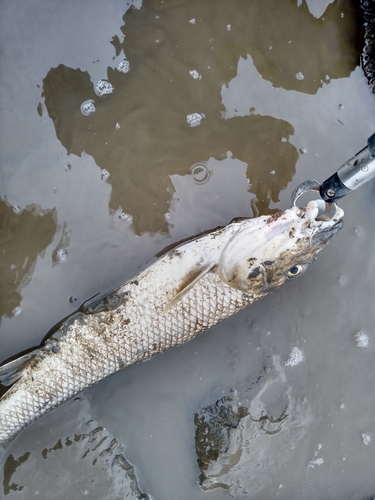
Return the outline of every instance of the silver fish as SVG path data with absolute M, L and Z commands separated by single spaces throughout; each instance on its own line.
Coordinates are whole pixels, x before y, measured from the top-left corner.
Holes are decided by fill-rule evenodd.
M 319 220 L 320 202 L 312 201 L 305 208 L 293 207 L 280 214 L 236 221 L 190 241 L 170 251 L 115 292 L 66 323 L 39 350 L 0 367 L 0 379 L 4 385 L 13 385 L 0 400 L 0 444 L 8 441 L 32 422 L 88 387 L 126 367 L 190 340 L 281 285 L 288 279 L 293 279 L 303 272 L 336 232 L 342 227 L 343 212 L 339 207 L 331 220 Z

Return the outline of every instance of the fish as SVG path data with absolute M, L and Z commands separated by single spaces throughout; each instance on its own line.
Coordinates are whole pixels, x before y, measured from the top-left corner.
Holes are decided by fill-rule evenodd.
M 284 283 L 301 275 L 330 240 L 342 228 L 344 212 L 338 206 L 331 220 L 321 220 L 321 200 L 313 200 L 304 207 L 293 206 L 283 212 L 252 218 L 236 219 L 226 226 L 210 231 L 173 248 L 114 292 L 89 305 L 82 307 L 80 312 L 66 321 L 40 348 L 0 367 L 0 382 L 10 387 L 0 399 L 0 445 L 7 443 L 35 420 L 91 386 L 123 369 L 190 340 L 267 294 Z

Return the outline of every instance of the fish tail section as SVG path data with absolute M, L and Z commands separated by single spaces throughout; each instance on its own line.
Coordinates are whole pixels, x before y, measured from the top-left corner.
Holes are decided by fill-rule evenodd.
M 39 348 L 15 359 L 1 366 L 0 367 L 0 383 L 5 386 L 10 386 L 14 384 L 18 380 L 22 377 L 25 367 L 28 363 L 30 359 L 34 357 L 39 351 Z
M 0 384 L 6 386 L 10 386 L 22 378 L 30 362 L 36 358 L 39 360 L 43 358 L 45 354 L 51 352 L 55 353 L 59 351 L 59 341 L 63 334 L 63 329 L 60 329 L 40 347 L 32 349 L 28 352 L 0 366 Z

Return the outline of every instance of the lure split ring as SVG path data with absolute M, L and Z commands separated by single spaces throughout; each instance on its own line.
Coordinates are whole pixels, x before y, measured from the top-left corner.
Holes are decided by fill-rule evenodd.
M 296 203 L 299 197 L 303 195 L 304 193 L 312 191 L 320 191 L 320 187 L 321 185 L 318 181 L 314 180 L 307 180 L 299 185 L 293 192 L 291 198 L 291 207 L 297 206 Z M 324 210 L 320 211 L 318 215 L 317 220 L 331 220 L 336 213 L 337 205 L 333 202 L 325 202 Z

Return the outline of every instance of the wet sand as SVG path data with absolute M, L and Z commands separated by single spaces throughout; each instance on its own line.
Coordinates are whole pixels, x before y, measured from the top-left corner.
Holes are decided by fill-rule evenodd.
M 228 223 L 234 217 L 270 213 L 287 208 L 293 188 L 308 178 L 326 179 L 344 162 L 363 147 L 375 129 L 374 98 L 359 65 L 358 21 L 351 2 L 336 1 L 320 12 L 309 2 L 253 2 L 201 1 L 135 2 L 130 10 L 119 2 L 62 4 L 34 0 L 1 6 L 1 53 L 0 232 L 0 362 L 41 342 L 47 332 L 91 297 L 114 290 L 151 262 L 168 245 L 204 230 Z M 14 499 L 135 498 L 173 499 L 278 498 L 357 500 L 375 494 L 374 345 L 374 184 L 370 183 L 340 202 L 346 214 L 344 227 L 305 275 L 191 342 L 112 377 L 35 423 L 17 437 L 2 459 L 0 498 Z M 238 405 L 246 406 L 254 420 L 244 417 L 233 435 L 233 452 L 226 467 L 209 484 L 215 489 L 201 490 L 195 444 L 194 415 L 225 397 L 234 395 Z M 278 433 L 268 435 L 258 421 L 262 415 L 277 420 L 287 408 Z M 304 357 L 296 366 L 286 363 L 296 347 Z M 359 347 L 355 335 L 362 330 L 368 337 L 368 347 Z

